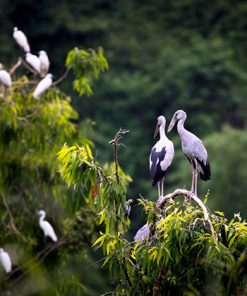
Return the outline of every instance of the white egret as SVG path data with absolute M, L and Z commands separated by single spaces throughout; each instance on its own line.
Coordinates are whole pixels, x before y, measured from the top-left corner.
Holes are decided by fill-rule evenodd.
M 157 124 L 154 136 L 155 138 L 159 132 L 160 139 L 153 147 L 150 154 L 149 161 L 151 176 L 153 181 L 152 186 L 158 185 L 158 191 L 159 199 L 164 193 L 164 178 L 165 174 L 173 159 L 174 155 L 174 146 L 172 142 L 166 137 L 165 130 L 166 120 L 164 116 L 159 116 L 157 119 Z
M 0 82 L 6 87 L 11 87 L 12 84 L 12 80 L 10 75 L 6 70 L 2 69 L 0 69 Z
M 205 181 L 209 180 L 211 177 L 211 171 L 208 159 L 208 155 L 206 150 L 201 140 L 196 136 L 184 128 L 184 123 L 187 117 L 186 113 L 182 110 L 177 110 L 173 116 L 167 131 L 170 132 L 175 124 L 177 123 L 177 130 L 180 137 L 183 151 L 185 155 L 189 161 L 192 165 L 192 184 L 191 191 L 197 195 L 197 181 L 198 173 L 200 174 L 200 178 Z
M 47 53 L 43 50 L 42 50 L 40 51 L 39 51 L 40 67 L 40 72 L 42 76 L 44 76 L 48 73 L 49 69 L 50 63 Z
M 51 75 L 50 73 L 46 75 L 45 78 L 42 79 L 38 84 L 35 90 L 34 91 L 34 95 L 33 93 L 34 98 L 38 98 L 41 94 L 42 93 L 49 88 L 52 84 L 52 73 Z
M 48 221 L 44 221 L 44 219 L 46 215 L 45 211 L 41 210 L 38 213 L 39 217 L 40 216 L 39 220 L 39 224 L 44 233 L 44 235 L 49 237 L 55 242 L 57 241 L 57 237 L 53 228 L 49 222 Z
M 8 253 L 6 252 L 1 248 L 0 249 L 0 261 L 6 273 L 12 272 L 11 271 L 12 266 L 10 257 Z
M 23 32 L 16 27 L 14 27 L 14 31 L 13 36 L 16 41 L 21 48 L 26 52 L 30 52 L 30 48 L 27 38 Z
M 30 53 L 26 53 L 26 62 L 31 65 L 34 70 L 39 73 L 40 73 L 40 61 L 39 57 L 38 57 L 35 55 Z

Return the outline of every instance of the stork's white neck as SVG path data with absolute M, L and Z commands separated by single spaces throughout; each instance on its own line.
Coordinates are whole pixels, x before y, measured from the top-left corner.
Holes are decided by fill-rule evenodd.
M 179 120 L 177 124 L 177 130 L 179 135 L 182 135 L 186 129 L 184 127 L 185 118 L 183 118 Z
M 163 124 L 161 124 L 159 128 L 159 130 L 160 140 L 162 137 L 166 137 L 165 132 L 165 125 Z

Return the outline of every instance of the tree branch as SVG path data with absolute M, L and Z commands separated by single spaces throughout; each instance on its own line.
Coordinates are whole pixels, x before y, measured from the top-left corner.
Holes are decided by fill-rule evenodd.
M 6 209 L 9 216 L 10 222 L 10 226 L 14 233 L 15 233 L 20 236 L 23 240 L 24 241 L 26 242 L 27 240 L 21 233 L 17 228 L 14 223 L 14 219 L 10 209 L 6 198 L 4 194 L 1 194 L 3 202 L 4 205 Z
M 204 204 L 194 193 L 185 189 L 176 189 L 175 191 L 164 196 L 160 197 L 156 203 L 157 208 L 161 208 L 165 207 L 166 202 L 170 199 L 174 199 L 179 196 L 182 195 L 190 198 L 198 204 L 201 209 L 202 209 L 205 221 L 208 223 L 213 239 L 216 244 L 217 240 L 217 235 L 210 219 L 210 216 L 206 206 Z M 148 239 L 150 236 L 150 225 L 146 224 L 140 228 L 137 232 L 134 238 L 135 243 L 136 242 L 141 240 L 144 238 Z
M 172 199 L 180 195 L 183 195 L 192 199 L 196 202 L 203 211 L 205 221 L 207 222 L 210 228 L 211 233 L 214 239 L 217 240 L 217 236 L 211 221 L 209 217 L 209 213 L 206 207 L 202 201 L 192 192 L 185 189 L 177 189 L 172 193 L 171 193 L 159 198 L 159 199 L 156 203 L 157 207 L 161 208 L 164 207 L 167 201 L 167 200 Z
M 21 66 L 22 62 L 22 58 L 20 57 L 19 57 L 16 63 L 17 64 L 15 64 L 10 68 L 9 73 L 11 76 L 17 69 L 18 68 Z
M 51 84 L 54 86 L 62 82 L 67 76 L 70 70 L 70 68 L 67 68 L 63 75 L 57 80 Z
M 114 139 L 113 139 L 108 143 L 114 145 L 114 156 L 115 170 L 115 174 L 118 185 L 120 180 L 119 181 L 118 166 L 119 166 L 118 161 L 118 148 L 121 143 L 119 143 L 119 142 L 123 135 L 129 132 L 129 130 L 120 128 L 118 132 L 115 135 Z

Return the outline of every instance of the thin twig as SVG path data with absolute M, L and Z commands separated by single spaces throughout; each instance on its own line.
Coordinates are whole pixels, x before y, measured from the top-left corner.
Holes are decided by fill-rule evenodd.
M 115 135 L 114 139 L 113 139 L 108 143 L 114 145 L 114 156 L 115 170 L 115 174 L 118 185 L 120 181 L 119 177 L 118 168 L 119 165 L 118 160 L 118 147 L 123 144 L 119 143 L 119 142 L 123 135 L 129 132 L 129 130 L 120 128 L 118 132 Z
M 30 118 L 36 114 L 41 108 L 42 107 L 39 107 L 35 109 L 34 110 L 32 113 L 25 115 L 27 116 L 21 117 L 17 117 L 18 119 L 23 121 L 27 121 L 28 118 Z
M 11 76 L 17 69 L 18 68 L 21 66 L 22 62 L 23 61 L 21 57 L 19 57 L 16 63 L 17 64 L 15 64 L 10 68 L 9 73 Z
M 15 233 L 21 237 L 24 241 L 28 241 L 27 240 L 21 233 L 17 228 L 14 223 L 14 219 L 10 209 L 6 198 L 4 194 L 1 194 L 3 202 L 4 205 L 6 209 L 10 219 L 10 225 L 12 229 L 14 232 Z
M 62 82 L 67 76 L 70 70 L 70 68 L 67 68 L 63 75 L 57 80 L 51 84 L 54 86 Z
M 59 240 L 56 244 L 50 245 L 46 248 L 40 252 L 26 264 L 22 267 L 20 267 L 14 270 L 14 272 L 12 272 L 12 275 L 19 271 L 21 269 L 26 268 L 27 270 L 25 271 L 18 277 L 13 281 L 10 287 L 12 287 L 22 279 L 27 274 L 32 270 L 36 268 L 50 253 L 59 247 L 69 242 L 70 239 L 68 237 L 67 239 Z M 29 268 L 28 267 L 29 265 L 33 265 Z M 34 262 L 37 260 L 37 263 Z

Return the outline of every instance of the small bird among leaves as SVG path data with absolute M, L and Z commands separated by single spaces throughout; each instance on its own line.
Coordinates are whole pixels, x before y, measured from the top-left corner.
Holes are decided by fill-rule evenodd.
M 52 73 L 51 75 L 50 73 L 46 75 L 45 78 L 44 78 L 40 81 L 35 89 L 33 94 L 34 98 L 37 98 L 52 85 Z
M 49 222 L 44 220 L 46 215 L 45 211 L 44 210 L 40 210 L 38 213 L 39 217 L 40 216 L 39 220 L 39 224 L 44 233 L 45 236 L 50 237 L 55 243 L 58 239 L 57 238 L 57 236 L 53 228 Z

